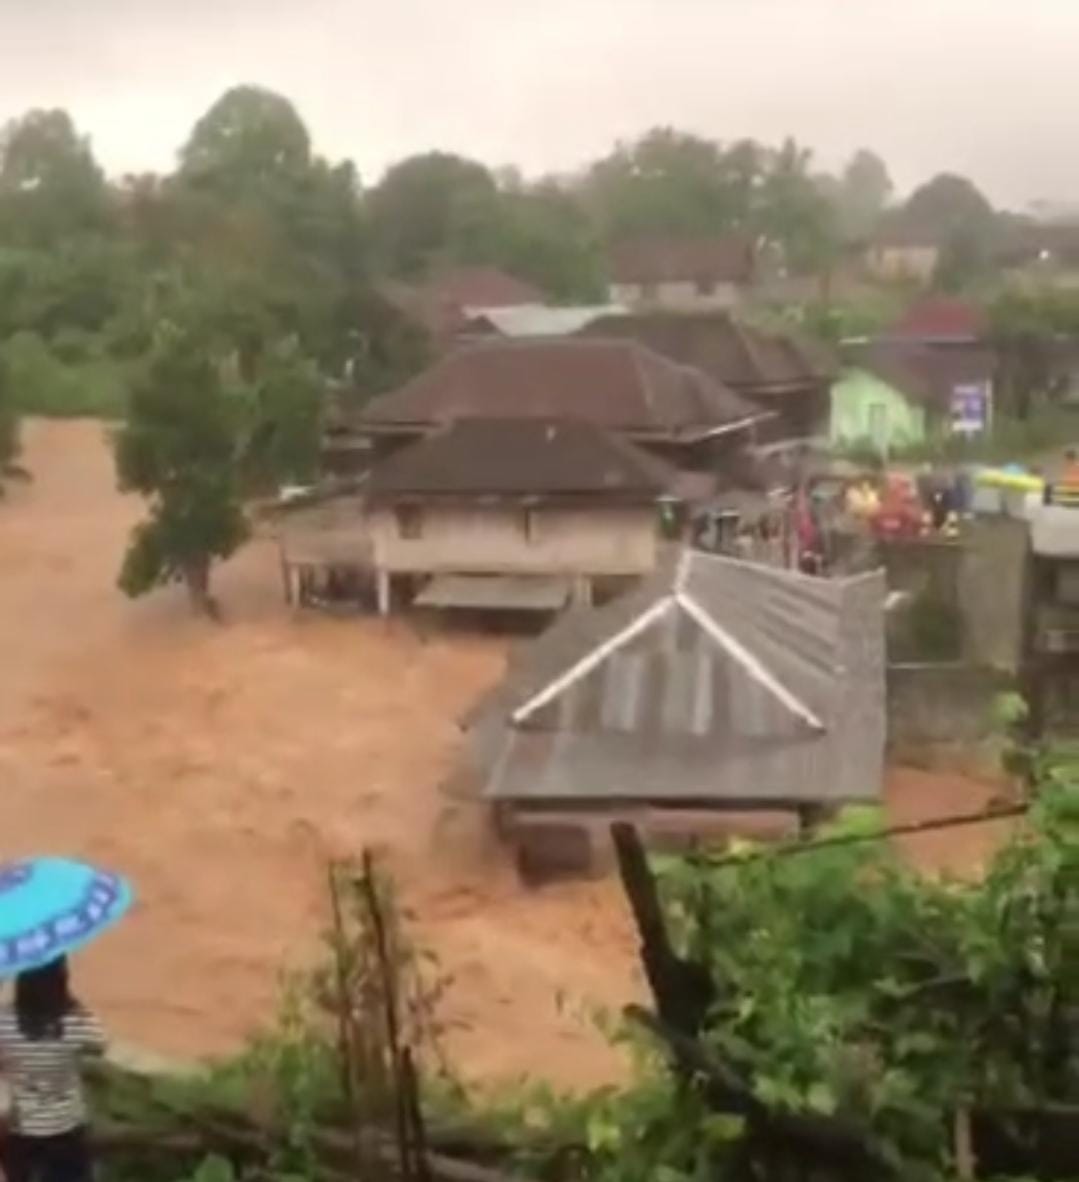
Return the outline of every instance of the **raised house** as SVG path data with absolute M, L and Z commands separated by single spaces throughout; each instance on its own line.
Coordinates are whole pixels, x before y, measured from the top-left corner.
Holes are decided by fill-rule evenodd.
M 544 423 L 576 421 L 594 425 L 641 446 L 683 471 L 712 473 L 723 467 L 723 460 L 744 447 L 764 412 L 704 372 L 682 365 L 633 340 L 574 338 L 495 340 L 461 346 L 397 390 L 372 401 L 353 424 L 355 431 L 373 440 L 378 458 L 440 426 L 467 419 L 517 419 Z
M 658 503 L 675 475 L 667 465 L 623 439 L 586 422 L 533 419 L 464 419 L 451 422 L 389 456 L 372 471 L 366 490 L 368 532 L 381 612 L 408 595 L 418 606 L 555 612 L 571 601 L 590 604 L 594 594 L 611 594 L 656 568 L 658 541 Z

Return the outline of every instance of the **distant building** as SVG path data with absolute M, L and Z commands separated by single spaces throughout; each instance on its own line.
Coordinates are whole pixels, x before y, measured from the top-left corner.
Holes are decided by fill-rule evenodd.
M 978 306 L 961 298 L 939 295 L 925 295 L 913 301 L 893 324 L 880 333 L 875 343 L 879 352 L 893 356 L 894 363 L 920 376 L 918 380 L 930 390 L 930 407 L 957 433 L 972 435 L 989 429 L 994 413 L 994 383 L 997 359 L 988 341 L 989 328 L 986 313 Z
M 830 581 L 687 550 L 634 592 L 592 612 L 571 612 L 512 658 L 505 679 L 464 719 L 500 832 L 517 845 L 525 872 L 551 858 L 564 869 L 587 870 L 611 820 L 628 818 L 653 835 L 667 833 L 686 839 L 715 832 L 725 814 L 765 810 L 797 813 L 806 824 L 848 802 L 877 802 L 882 790 L 885 732 L 883 573 Z M 566 867 L 568 850 L 580 864 Z
M 845 349 L 843 372 L 832 387 L 830 437 L 834 444 L 870 444 L 883 454 L 923 442 L 932 431 L 979 429 L 987 424 L 982 418 L 991 406 L 991 393 L 995 359 L 990 350 L 979 347 L 956 349 L 936 348 L 913 341 L 883 339 Z
M 714 238 L 653 237 L 623 241 L 612 250 L 608 264 L 610 302 L 634 308 L 654 308 L 687 310 L 728 309 L 739 303 L 753 282 L 755 269 L 755 246 L 751 239 L 741 234 Z
M 865 269 L 873 278 L 887 282 L 912 282 L 925 285 L 932 279 L 940 261 L 942 249 L 936 235 L 904 227 L 895 227 L 882 231 L 866 248 L 864 256 Z
M 654 569 L 657 557 L 660 499 L 670 492 L 674 470 L 634 445 L 590 423 L 534 419 L 462 419 L 439 428 L 376 465 L 366 483 L 367 526 L 381 612 L 407 597 L 421 607 L 558 612 L 570 602 L 591 603 L 594 593 L 619 589 Z
M 758 424 L 757 437 L 762 440 L 801 439 L 828 433 L 829 390 L 837 370 L 836 360 L 825 350 L 790 331 L 766 330 L 726 311 L 686 313 L 655 311 L 623 316 L 608 316 L 591 322 L 582 332 L 583 337 L 633 339 L 684 365 L 696 368 L 770 415 Z

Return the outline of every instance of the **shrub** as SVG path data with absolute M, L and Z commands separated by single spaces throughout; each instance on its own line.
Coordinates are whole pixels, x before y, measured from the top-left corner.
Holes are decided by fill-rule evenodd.
M 65 362 L 38 334 L 24 331 L 16 334 L 0 345 L 0 357 L 6 365 L 14 405 L 23 414 L 56 417 L 92 417 L 119 418 L 124 414 L 126 377 L 124 368 L 110 358 L 86 352 L 82 361 Z M 75 340 L 68 340 L 64 347 L 70 357 L 75 352 Z M 86 347 L 85 339 L 79 339 L 79 347 Z

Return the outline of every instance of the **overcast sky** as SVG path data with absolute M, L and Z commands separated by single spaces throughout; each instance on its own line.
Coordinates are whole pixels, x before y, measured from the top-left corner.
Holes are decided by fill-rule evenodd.
M 250 81 L 279 90 L 295 101 L 320 151 L 333 157 L 351 156 L 370 182 L 395 158 L 432 147 L 456 150 L 495 165 L 516 162 L 528 173 L 569 169 L 650 125 L 671 124 L 721 139 L 749 136 L 773 142 L 788 133 L 816 149 L 820 164 L 833 168 L 860 145 L 881 152 L 902 190 L 941 169 L 967 173 L 997 201 L 1019 207 L 1034 198 L 1079 202 L 1079 0 L 0 0 L 0 119 L 34 106 L 67 106 L 110 173 L 168 168 L 195 119 L 229 85 Z

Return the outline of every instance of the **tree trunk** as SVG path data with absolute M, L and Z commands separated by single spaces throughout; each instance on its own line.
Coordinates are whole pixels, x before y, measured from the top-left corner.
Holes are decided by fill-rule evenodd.
M 209 590 L 210 561 L 207 557 L 188 562 L 183 569 L 183 577 L 193 611 L 215 620 L 219 619 L 218 607 Z

